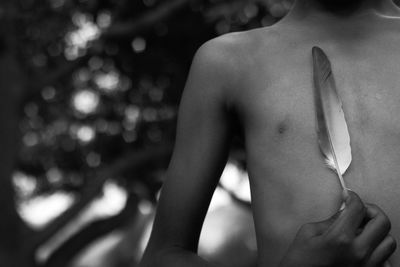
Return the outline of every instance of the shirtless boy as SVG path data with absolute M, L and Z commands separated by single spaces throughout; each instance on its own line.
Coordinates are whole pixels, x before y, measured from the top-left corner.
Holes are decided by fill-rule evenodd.
M 335 174 L 324 166 L 317 142 L 313 91 L 311 50 L 313 46 L 320 46 L 330 58 L 339 94 L 342 100 L 351 138 L 353 161 L 345 176 L 348 186 L 360 195 L 365 203 L 374 203 L 382 209 L 369 205 L 351 205 L 330 221 L 336 241 L 327 243 L 341 246 L 327 251 L 358 259 L 343 263 L 319 262 L 308 263 L 304 266 L 380 266 L 390 257 L 391 266 L 400 266 L 400 252 L 394 252 L 394 239 L 400 237 L 400 117 L 400 65 L 400 11 L 391 0 L 297 0 L 288 15 L 275 25 L 246 32 L 228 34 L 210 41 L 203 45 L 196 54 L 181 102 L 176 146 L 161 196 L 152 236 L 143 260 L 143 266 L 212 266 L 195 255 L 200 230 L 209 202 L 226 160 L 234 124 L 239 123 L 243 131 L 252 197 L 252 205 L 258 245 L 258 265 L 264 267 L 304 265 L 290 265 L 291 254 L 307 254 L 293 241 L 300 227 L 310 221 L 319 221 L 335 213 L 341 202 L 341 190 Z M 301 240 L 307 234 L 326 231 L 308 223 L 298 234 L 296 240 Z M 389 223 L 382 210 L 386 213 L 392 224 L 389 234 Z M 311 244 L 305 241 L 303 249 Z

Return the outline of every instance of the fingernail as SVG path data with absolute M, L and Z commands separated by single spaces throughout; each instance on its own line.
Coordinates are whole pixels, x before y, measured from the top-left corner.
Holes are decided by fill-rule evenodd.
M 348 189 L 344 189 L 342 192 L 342 197 L 343 201 L 347 203 L 348 202 L 350 201 L 350 196 L 349 191 Z

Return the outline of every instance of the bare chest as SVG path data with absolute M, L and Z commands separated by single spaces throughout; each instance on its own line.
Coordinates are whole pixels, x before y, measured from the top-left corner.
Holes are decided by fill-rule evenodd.
M 313 220 L 320 220 L 327 217 L 338 208 L 341 190 L 334 173 L 326 168 L 319 150 L 316 132 L 312 77 L 312 67 L 308 57 L 301 55 L 291 62 L 285 59 L 277 63 L 274 70 L 267 68 L 260 68 L 250 75 L 246 81 L 249 87 L 241 92 L 238 102 L 238 109 L 244 130 L 247 157 L 256 222 L 262 229 L 266 229 L 265 225 L 277 232 L 284 232 L 291 236 L 300 224 Z M 400 214 L 396 212 L 400 197 L 400 104 L 400 65 L 393 60 L 379 62 L 381 60 L 349 61 L 340 56 L 331 58 L 335 78 L 339 93 L 342 99 L 351 139 L 353 161 L 345 177 L 349 187 L 359 193 L 366 202 L 372 202 L 381 206 L 392 219 L 395 235 L 400 236 Z M 282 221 L 289 222 L 286 227 L 282 225 Z
M 260 68 L 248 76 L 246 89 L 241 92 L 238 108 L 244 129 L 247 152 L 249 159 L 267 165 L 276 166 L 277 160 L 304 158 L 308 166 L 308 160 L 320 158 L 316 133 L 314 99 L 313 92 L 311 54 L 292 55 L 291 61 L 286 57 L 276 63 L 273 68 L 268 67 Z M 349 128 L 353 153 L 354 163 L 349 171 L 357 180 L 366 175 L 372 176 L 381 175 L 388 172 L 391 174 L 400 169 L 400 62 L 400 55 L 393 56 L 383 53 L 384 55 L 359 57 L 354 60 L 349 59 L 342 55 L 331 56 L 333 71 L 339 94 L 343 102 L 345 115 Z M 366 178 L 362 179 L 363 184 Z
M 324 219 L 333 214 L 339 208 L 341 189 L 335 174 L 326 167 L 318 147 L 312 77 L 311 46 L 317 45 L 324 49 L 331 61 L 338 91 L 344 106 L 344 110 L 350 133 L 353 161 L 344 177 L 349 187 L 361 195 L 364 201 L 378 204 L 389 216 L 392 222 L 392 233 L 396 238 L 400 238 L 400 215 L 397 210 L 400 199 L 400 137 L 400 51 L 393 40 L 382 39 L 357 46 L 338 45 L 331 42 L 314 42 L 300 47 L 295 41 L 287 43 L 266 53 L 254 57 L 254 63 L 248 67 L 235 98 L 235 106 L 243 127 L 255 222 L 258 235 L 260 250 L 268 254 L 268 244 L 275 241 L 277 250 L 271 252 L 269 258 L 282 253 L 290 242 L 301 224 Z M 393 263 L 400 263 L 400 254 L 395 254 Z

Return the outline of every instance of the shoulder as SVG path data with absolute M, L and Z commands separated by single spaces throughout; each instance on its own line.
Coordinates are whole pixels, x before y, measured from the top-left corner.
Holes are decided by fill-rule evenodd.
M 244 44 L 241 44 L 239 36 L 241 34 L 235 33 L 230 33 L 215 38 L 208 41 L 201 46 L 197 51 L 193 60 L 193 66 L 197 68 L 201 68 L 215 74 L 216 76 L 220 76 L 222 74 L 234 74 L 239 70 L 238 66 L 239 58 L 240 57 L 239 53 Z
M 263 47 L 267 43 L 271 43 L 271 41 L 276 41 L 280 30 L 272 26 L 270 27 L 259 28 L 247 31 L 228 33 L 215 38 L 208 41 L 201 46 L 196 53 L 196 57 L 204 58 L 211 61 L 216 64 L 223 63 L 229 67 L 229 63 L 235 63 L 249 57 L 261 47 Z
M 247 71 L 249 66 L 253 66 L 255 61 L 259 57 L 259 53 L 268 53 L 269 48 L 278 42 L 279 34 L 277 29 L 273 27 L 265 27 L 252 30 L 240 32 L 236 32 L 225 34 L 210 40 L 203 44 L 196 52 L 193 62 L 193 67 L 197 69 L 199 68 L 209 73 L 222 79 L 226 78 L 233 83 L 236 84 L 235 79 L 237 79 Z

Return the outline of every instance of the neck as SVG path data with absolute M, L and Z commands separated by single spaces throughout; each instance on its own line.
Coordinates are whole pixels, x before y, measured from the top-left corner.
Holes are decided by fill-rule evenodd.
M 392 0 L 296 0 L 289 14 L 291 16 L 302 17 L 302 18 L 310 16 L 320 16 L 340 18 L 351 18 L 369 14 L 379 15 L 384 17 L 387 16 L 399 16 L 399 10 Z

